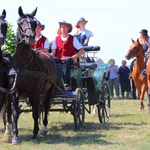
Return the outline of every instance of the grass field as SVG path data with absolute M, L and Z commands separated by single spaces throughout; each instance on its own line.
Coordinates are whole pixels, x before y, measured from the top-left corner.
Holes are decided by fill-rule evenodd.
M 146 100 L 145 101 L 145 111 L 138 112 L 139 100 L 112 100 L 111 103 L 111 113 L 109 123 L 108 125 L 104 125 L 99 123 L 98 117 L 91 114 L 86 113 L 84 130 L 76 132 L 74 130 L 73 116 L 69 113 L 52 112 L 49 117 L 49 122 L 48 126 L 49 130 L 48 135 L 45 137 L 39 136 L 39 142 L 35 144 L 31 141 L 33 125 L 33 120 L 30 113 L 28 114 L 22 113 L 19 119 L 19 131 L 20 145 L 12 145 L 11 142 L 12 135 L 6 136 L 2 133 L 4 132 L 3 127 L 2 120 L 0 120 L 0 150 L 94 150 L 92 149 L 99 150 L 150 150 L 150 115 L 147 111 Z

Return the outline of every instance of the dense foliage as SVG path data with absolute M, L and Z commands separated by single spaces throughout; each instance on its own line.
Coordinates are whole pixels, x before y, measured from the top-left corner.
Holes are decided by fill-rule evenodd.
M 8 23 L 8 27 L 7 32 L 6 41 L 3 47 L 2 46 L 2 50 L 6 50 L 7 51 L 12 55 L 14 54 L 16 46 L 16 35 L 13 30 L 12 27 L 14 26 L 12 24 Z

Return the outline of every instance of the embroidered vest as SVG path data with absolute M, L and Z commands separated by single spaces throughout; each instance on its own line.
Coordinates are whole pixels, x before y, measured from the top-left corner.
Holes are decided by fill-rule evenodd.
M 73 45 L 73 40 L 74 36 L 70 35 L 69 35 L 68 39 L 66 41 L 62 41 L 60 36 L 57 36 L 56 39 L 56 46 L 57 44 L 56 55 L 54 55 L 58 58 L 67 57 L 72 57 L 70 56 L 74 55 L 76 49 L 75 48 Z
M 46 36 L 45 38 L 42 34 L 42 37 L 32 45 L 32 48 L 35 49 L 44 49 L 44 44 L 46 40 Z

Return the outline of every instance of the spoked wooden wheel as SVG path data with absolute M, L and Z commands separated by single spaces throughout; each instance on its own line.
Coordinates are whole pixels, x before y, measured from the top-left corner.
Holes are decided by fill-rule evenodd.
M 105 82 L 103 82 L 101 92 L 99 104 L 97 105 L 98 109 L 98 115 L 100 123 L 108 123 L 110 115 L 110 96 L 108 86 L 109 85 Z
M 74 119 L 75 129 L 77 130 L 81 130 L 83 128 L 84 124 L 85 116 L 85 112 L 84 99 L 84 95 L 82 89 L 78 88 L 75 90 L 76 100 L 73 101 L 73 111 Z

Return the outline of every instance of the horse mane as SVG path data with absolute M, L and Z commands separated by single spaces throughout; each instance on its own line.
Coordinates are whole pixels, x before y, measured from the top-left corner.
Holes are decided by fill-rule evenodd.
M 131 39 L 133 43 L 132 47 L 134 45 L 135 45 L 140 47 L 142 51 L 141 50 L 143 57 L 145 54 L 142 44 L 140 42 L 140 38 L 138 38 L 137 41 L 135 41 L 132 39 Z
M 142 44 L 140 43 L 140 39 L 137 39 L 138 45 L 140 45 L 140 47 L 142 50 L 142 54 L 145 55 L 145 54 Z

